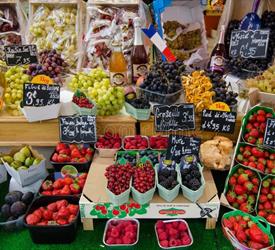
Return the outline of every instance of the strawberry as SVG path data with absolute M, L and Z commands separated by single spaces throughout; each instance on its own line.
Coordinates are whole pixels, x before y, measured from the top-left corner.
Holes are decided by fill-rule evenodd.
M 272 208 L 272 206 L 270 202 L 268 201 L 267 200 L 264 204 L 264 209 L 267 210 L 271 210 Z
M 238 184 L 244 184 L 247 180 L 248 182 L 248 175 L 246 174 L 240 174 L 237 180 Z
M 49 221 L 50 220 L 52 219 L 53 212 L 50 210 L 45 210 L 43 213 L 43 217 L 44 219 Z
M 247 195 L 245 194 L 241 195 L 239 195 L 236 197 L 236 201 L 241 205 L 242 203 L 246 202 L 247 198 Z
M 252 193 L 257 194 L 258 192 L 258 186 L 253 186 L 252 190 L 251 188 Z
M 266 218 L 267 214 L 266 212 L 267 211 L 262 210 L 258 211 L 258 216 L 260 216 Z
M 257 118 L 256 118 L 259 123 L 265 123 L 266 119 L 267 118 L 263 115 L 258 115 Z
M 270 181 L 266 180 L 265 179 L 262 183 L 262 185 L 264 188 L 268 188 L 270 185 Z
M 224 226 L 230 229 L 234 228 L 233 227 L 233 223 L 228 219 L 225 219 L 225 217 L 222 222 Z
M 259 158 L 258 159 L 258 163 L 260 163 L 264 165 L 266 164 L 266 159 L 261 157 Z
M 263 143 L 263 137 L 259 138 L 258 138 L 256 142 L 257 145 L 262 145 Z
M 69 185 L 73 183 L 73 179 L 70 177 L 65 177 L 63 180 L 63 181 L 65 185 Z
M 251 191 L 253 187 L 254 186 L 252 182 L 248 181 L 246 181 L 243 185 L 244 187 L 247 191 Z
M 55 202 L 56 204 L 57 210 L 60 210 L 61 207 L 66 207 L 68 205 L 68 201 L 64 199 L 63 200 L 59 200 Z
M 241 162 L 245 159 L 244 158 L 242 154 L 238 154 L 236 158 L 237 160 L 237 161 Z
M 257 110 L 257 113 L 255 114 L 265 116 L 266 114 L 266 112 L 262 109 Z
M 58 219 L 68 219 L 69 215 L 70 217 L 70 212 L 68 208 L 66 207 L 61 207 L 58 212 L 57 215 Z
M 268 200 L 266 195 L 262 194 L 260 194 L 259 198 L 259 202 L 262 203 L 266 202 Z
M 252 170 L 248 169 L 247 169 L 243 172 L 249 176 L 247 177 L 252 177 L 254 174 Z
M 26 220 L 27 224 L 32 225 L 36 225 L 39 221 L 40 220 L 39 217 L 38 217 L 34 214 L 29 214 L 26 218 Z
M 240 206 L 240 210 L 244 212 L 248 213 L 252 212 L 252 206 L 250 204 L 246 203 L 242 203 Z
M 228 184 L 234 186 L 237 182 L 237 180 L 235 176 L 231 176 L 229 179 L 228 183 L 230 183 Z
M 264 172 L 265 168 L 265 167 L 262 163 L 258 163 L 256 167 L 254 168 L 256 168 L 262 172 Z
M 248 161 L 252 162 L 256 162 L 257 158 L 256 157 L 252 155 L 252 157 L 251 155 L 248 159 Z
M 247 142 L 253 144 L 255 144 L 257 140 L 255 137 L 250 136 L 247 138 Z
M 67 147 L 67 145 L 63 143 L 58 143 L 55 149 L 58 153 L 59 152 L 63 149 L 66 149 Z
M 251 181 L 254 185 L 259 186 L 260 181 L 259 180 L 257 177 L 254 177 Z
M 70 190 L 71 193 L 75 194 L 79 194 L 81 192 L 81 188 L 80 187 L 77 183 L 74 183 L 69 186 Z
M 248 166 L 252 168 L 257 168 L 257 166 L 255 162 L 249 162 Z
M 68 224 L 68 221 L 64 219 L 57 219 L 57 221 L 56 222 L 60 225 L 64 225 Z
M 58 153 L 54 153 L 51 159 L 53 162 L 58 162 Z
M 76 216 L 78 212 L 79 208 L 78 205 L 70 204 L 67 206 L 68 211 L 69 209 L 70 214 L 75 215 Z
M 49 191 L 53 189 L 53 184 L 51 180 L 45 180 L 42 184 L 42 189 L 45 191 Z
M 249 158 L 251 156 L 251 152 L 247 150 L 246 149 L 243 153 L 243 157 L 245 158 Z
M 243 186 L 237 184 L 236 186 L 235 184 L 234 190 L 237 195 L 241 195 L 245 193 L 246 191 Z
M 254 156 L 258 158 L 263 157 L 265 156 L 263 155 L 265 155 L 263 150 L 256 147 L 253 147 L 251 151 L 251 152 Z
M 261 193 L 267 195 L 269 192 L 269 188 L 262 187 L 261 189 Z
M 237 231 L 236 234 L 237 239 L 241 242 L 245 242 L 247 239 L 247 237 L 245 233 L 245 232 L 241 229 Z
M 257 129 L 253 128 L 249 133 L 250 136 L 256 138 L 260 137 L 259 136 L 259 133 Z
M 53 195 L 52 191 L 42 191 L 41 194 L 46 196 L 50 196 Z
M 255 195 L 251 194 L 249 194 L 247 200 L 248 203 L 250 204 L 254 204 L 256 201 Z
M 71 193 L 70 186 L 68 185 L 66 185 L 61 189 L 60 194 L 61 195 L 70 195 Z
M 275 224 L 275 214 L 273 213 L 274 214 L 269 214 L 266 218 L 268 222 L 272 223 L 270 224 Z
M 87 173 L 83 173 L 79 175 L 78 178 L 81 179 L 86 179 L 88 174 Z
M 47 206 L 47 209 L 53 212 L 56 212 L 57 210 L 57 205 L 55 202 L 50 204 Z
M 53 184 L 53 188 L 55 189 L 59 189 L 63 188 L 64 184 L 63 179 L 57 179 Z

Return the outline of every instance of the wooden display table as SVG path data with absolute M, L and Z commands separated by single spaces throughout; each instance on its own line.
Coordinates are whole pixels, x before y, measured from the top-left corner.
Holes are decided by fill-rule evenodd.
M 113 163 L 113 158 L 101 158 L 96 155 L 90 169 L 80 201 L 80 205 L 81 219 L 83 224 L 84 230 L 93 230 L 93 219 L 120 218 L 131 217 L 141 219 L 159 219 L 182 218 L 206 218 L 206 229 L 211 229 L 215 228 L 217 217 L 218 219 L 220 204 L 219 199 L 214 181 L 210 171 L 204 171 L 204 174 L 206 185 L 203 196 L 195 203 L 193 203 L 184 198 L 181 189 L 177 198 L 171 202 L 167 202 L 160 197 L 159 197 L 157 189 L 153 198 L 149 204 L 140 205 L 130 199 L 129 203 L 121 206 L 114 206 L 109 200 L 106 190 L 107 184 L 107 180 L 104 175 L 106 167 L 107 167 Z
M 196 129 L 194 130 L 182 131 L 175 131 L 161 132 L 159 133 L 155 132 L 154 122 L 154 118 L 155 117 L 151 116 L 150 120 L 144 121 L 140 121 L 140 134 L 143 135 L 150 136 L 158 134 L 162 134 L 167 135 L 172 134 L 176 134 L 188 136 L 195 136 L 201 138 L 202 140 L 203 141 L 212 139 L 215 135 L 219 135 L 224 136 L 230 138 L 235 144 L 237 141 L 241 125 L 242 118 L 243 117 L 238 114 L 235 127 L 234 133 L 230 134 L 231 133 L 220 133 L 204 131 L 200 129 L 201 123 L 201 118 L 196 116 L 196 122 L 195 120 Z
M 50 120 L 39 122 L 35 122 L 31 123 L 26 120 L 24 116 L 10 116 L 7 114 L 0 114 L 0 146 L 18 146 L 24 144 L 35 146 L 55 146 L 59 140 L 59 120 L 57 119 Z M 116 116 L 97 117 L 97 134 L 103 134 L 107 130 L 113 132 L 119 133 L 121 136 L 134 135 L 136 134 L 136 120 L 130 116 L 124 115 L 114 115 Z

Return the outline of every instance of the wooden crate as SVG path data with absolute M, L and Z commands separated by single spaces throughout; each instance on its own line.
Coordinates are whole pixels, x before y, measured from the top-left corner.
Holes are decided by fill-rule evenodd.
M 200 117 L 196 117 L 196 122 L 195 120 L 196 125 L 196 129 L 195 130 L 183 131 L 175 131 L 161 132 L 159 133 L 155 132 L 154 123 L 154 118 L 152 117 L 151 116 L 150 120 L 144 121 L 140 121 L 140 134 L 142 135 L 151 136 L 157 134 L 165 134 L 163 135 L 176 134 L 190 136 L 195 136 L 199 137 L 204 141 L 212 139 L 215 135 L 219 135 L 224 136 L 230 138 L 235 144 L 237 141 L 238 137 L 241 126 L 241 124 L 242 116 L 238 115 L 237 118 L 234 133 L 230 134 L 231 133 L 219 133 L 213 132 L 203 131 L 200 129 L 201 123 L 201 121 Z
M 55 119 L 46 121 L 30 123 L 26 120 L 24 116 L 10 116 L 6 114 L 2 114 L 0 117 L 0 146 L 18 146 L 26 144 L 36 146 L 55 146 L 59 140 L 59 120 Z M 114 115 L 116 116 L 101 117 L 97 117 L 97 134 L 104 134 L 106 130 L 115 133 L 119 133 L 121 136 L 134 135 L 136 134 L 136 120 L 129 116 L 121 115 Z

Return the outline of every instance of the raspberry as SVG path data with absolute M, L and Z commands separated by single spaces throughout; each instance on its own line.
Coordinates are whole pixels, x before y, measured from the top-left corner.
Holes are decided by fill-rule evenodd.
M 176 236 L 178 232 L 178 231 L 173 228 L 170 228 L 169 231 L 169 235 L 172 236 Z
M 114 238 L 110 237 L 106 240 L 107 245 L 108 244 L 115 244 L 115 242 L 116 242 Z
M 157 231 L 158 235 L 163 232 L 164 232 L 164 229 L 160 228 L 158 228 Z
M 178 243 L 176 239 L 170 239 L 169 242 L 169 246 L 172 247 L 177 246 Z
M 166 240 L 162 240 L 164 241 L 160 241 L 160 245 L 163 247 L 169 247 L 169 242 Z
M 167 230 L 171 229 L 172 227 L 172 223 L 166 223 L 165 226 Z
M 116 244 L 122 244 L 122 240 L 120 239 L 116 239 Z
M 164 228 L 165 227 L 165 223 L 163 221 L 159 220 L 158 220 L 156 224 L 156 228 L 158 229 L 159 228 Z
M 133 242 L 132 239 L 126 236 L 125 235 L 122 239 L 123 244 L 131 244 Z
M 179 231 L 182 232 L 187 230 L 187 227 L 185 223 L 184 222 L 180 222 L 178 228 Z
M 168 236 L 166 232 L 163 232 L 159 234 L 159 240 L 163 241 L 161 240 L 167 240 L 168 238 Z
M 179 224 L 176 220 L 175 222 L 172 222 L 172 224 L 173 228 L 177 229 Z
M 182 238 L 182 244 L 185 245 L 189 245 L 191 243 L 191 239 L 188 235 L 187 237 Z
M 125 233 L 125 237 L 126 237 L 130 239 L 134 239 L 135 237 L 135 233 L 133 232 L 127 232 Z
M 112 228 L 111 231 L 111 237 L 115 238 L 119 237 L 119 230 L 116 228 Z

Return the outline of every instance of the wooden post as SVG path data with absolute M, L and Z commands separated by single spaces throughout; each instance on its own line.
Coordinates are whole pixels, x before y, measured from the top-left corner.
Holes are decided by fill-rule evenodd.
M 82 218 L 81 221 L 83 225 L 83 230 L 86 231 L 92 231 L 94 230 L 93 219 L 91 218 Z
M 204 227 L 208 230 L 215 229 L 216 227 L 217 218 L 207 218 L 206 221 L 206 227 Z

